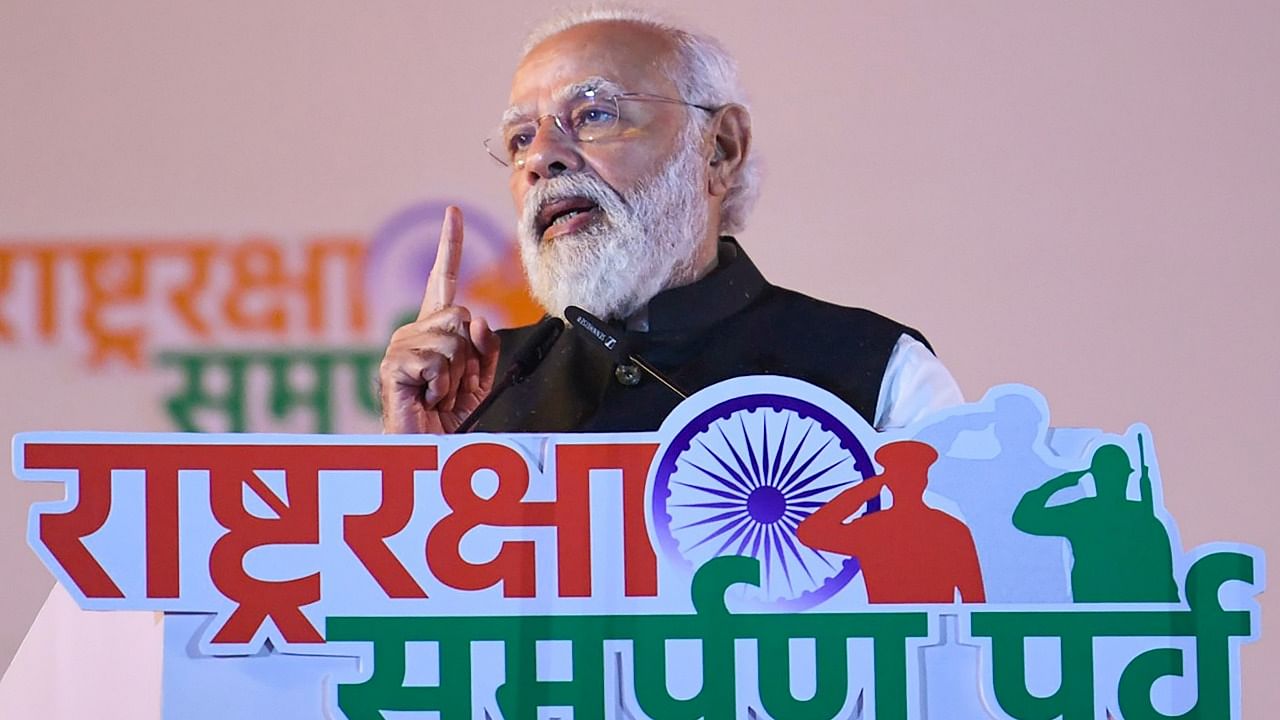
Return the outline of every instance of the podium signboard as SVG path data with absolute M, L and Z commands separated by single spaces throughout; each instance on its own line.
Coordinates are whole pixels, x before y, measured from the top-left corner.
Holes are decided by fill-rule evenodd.
M 164 711 L 171 718 L 491 718 L 817 719 L 984 718 L 1239 718 L 1239 647 L 1259 637 L 1264 558 L 1257 548 L 1228 542 L 1184 549 L 1164 502 L 1156 447 L 1147 427 L 1135 424 L 1123 435 L 1051 428 L 1045 400 L 1030 387 L 1005 386 L 897 432 L 877 433 L 839 398 L 798 380 L 745 376 L 707 388 L 681 403 L 656 432 L 618 434 L 377 436 L 25 433 L 14 439 L 14 472 L 25 481 L 64 483 L 66 500 L 32 507 L 28 541 L 83 609 L 163 611 L 165 626 Z

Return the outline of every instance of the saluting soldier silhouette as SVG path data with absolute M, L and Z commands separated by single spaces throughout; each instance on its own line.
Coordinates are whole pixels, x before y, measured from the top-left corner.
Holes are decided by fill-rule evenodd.
M 1156 515 L 1149 469 L 1143 458 L 1137 501 L 1127 498 L 1129 479 L 1133 472 L 1127 452 L 1119 445 L 1107 444 L 1096 449 L 1088 469 L 1063 473 L 1024 495 L 1013 513 L 1013 524 L 1022 531 L 1034 535 L 1066 537 L 1074 557 L 1070 576 L 1074 602 L 1178 602 L 1179 592 L 1173 574 L 1172 548 L 1168 530 Z M 1084 475 L 1092 475 L 1097 495 L 1058 505 L 1048 505 L 1055 493 L 1077 484 Z
M 936 449 L 917 441 L 899 441 L 882 446 L 874 455 L 884 471 L 842 492 L 799 524 L 796 532 L 800 541 L 813 548 L 856 557 L 863 572 L 869 603 L 954 603 L 958 592 L 963 603 L 985 602 L 982 574 L 971 533 L 961 520 L 924 504 L 923 495 L 928 483 L 928 468 L 939 458 Z M 845 522 L 870 500 L 878 497 L 886 487 L 892 494 L 892 507 Z
M 955 503 L 960 517 L 970 529 L 977 547 L 987 603 L 1070 603 L 1071 597 L 1066 557 L 1068 549 L 1064 538 L 1031 536 L 1014 528 L 1009 519 L 1024 494 L 1064 470 L 1052 464 L 1046 437 L 1049 431 L 1047 408 L 1024 394 L 1014 392 L 997 396 L 987 410 L 972 406 L 921 428 L 914 438 L 933 446 L 941 456 L 931 468 L 930 490 Z

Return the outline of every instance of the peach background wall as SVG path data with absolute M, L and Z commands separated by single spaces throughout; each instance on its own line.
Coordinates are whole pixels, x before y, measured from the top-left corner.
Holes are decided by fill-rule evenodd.
M 1187 546 L 1225 538 L 1277 549 L 1274 449 L 1280 397 L 1277 270 L 1280 232 L 1280 4 L 1272 2 L 836 2 L 795 4 L 719 0 L 653 3 L 720 37 L 738 56 L 753 100 L 757 147 L 767 163 L 763 199 L 742 241 L 772 280 L 829 300 L 875 308 L 923 329 L 972 399 L 997 382 L 1029 382 L 1047 395 L 1056 425 L 1098 426 L 1114 432 L 1144 420 L 1154 431 L 1171 509 Z M 82 237 L 268 234 L 289 239 L 320 233 L 368 234 L 397 209 L 424 199 L 460 199 L 504 221 L 511 216 L 502 172 L 485 157 L 479 142 L 500 114 L 522 31 L 553 7 L 545 2 L 190 2 L 0 0 L 0 243 Z M 92 368 L 68 345 L 20 336 L 0 344 L 0 437 L 31 429 L 169 430 L 154 369 Z M 20 485 L 5 471 L 0 489 L 0 669 L 11 658 L 53 582 L 23 544 L 26 507 L 52 490 Z M 1279 702 L 1280 643 L 1270 637 L 1245 651 L 1245 717 L 1261 717 Z M 1280 612 L 1274 591 L 1262 600 L 1266 619 Z M 0 297 L 0 313 L 15 314 L 14 301 Z

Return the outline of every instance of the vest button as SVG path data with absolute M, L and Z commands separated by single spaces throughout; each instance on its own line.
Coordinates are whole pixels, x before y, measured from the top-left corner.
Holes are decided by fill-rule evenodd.
M 615 377 L 618 382 L 625 386 L 634 386 L 638 385 L 641 379 L 641 372 L 638 366 L 631 364 L 620 364 L 615 367 Z

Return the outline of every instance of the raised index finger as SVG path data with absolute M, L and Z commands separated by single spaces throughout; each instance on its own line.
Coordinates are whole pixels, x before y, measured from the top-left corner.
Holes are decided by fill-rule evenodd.
M 446 208 L 436 258 L 428 279 L 418 318 L 420 320 L 435 311 L 453 304 L 461 259 L 463 236 L 463 217 L 460 209 L 454 205 Z

